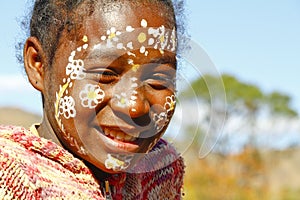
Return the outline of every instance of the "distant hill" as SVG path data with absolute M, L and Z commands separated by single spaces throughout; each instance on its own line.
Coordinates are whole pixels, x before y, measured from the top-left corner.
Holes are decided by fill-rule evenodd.
M 3 125 L 15 125 L 22 126 L 26 128 L 30 127 L 33 123 L 37 123 L 41 122 L 42 117 L 38 115 L 16 108 L 8 107 L 3 107 L 1 108 L 0 109 L 0 124 Z

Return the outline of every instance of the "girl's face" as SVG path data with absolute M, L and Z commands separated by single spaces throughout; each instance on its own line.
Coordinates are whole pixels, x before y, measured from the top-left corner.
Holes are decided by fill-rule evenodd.
M 144 7 L 133 6 L 129 3 L 123 3 L 119 10 L 106 12 L 97 11 L 85 19 L 83 25 L 76 34 L 76 41 L 67 38 L 71 38 L 66 29 L 62 35 L 46 83 L 49 87 L 44 94 L 46 101 L 45 108 L 47 116 L 54 130 L 66 148 L 106 172 L 114 172 L 123 171 L 134 164 L 142 154 L 149 152 L 165 131 L 174 111 L 175 105 L 176 45 L 176 35 L 174 22 L 163 14 L 168 12 L 166 8 L 149 3 Z

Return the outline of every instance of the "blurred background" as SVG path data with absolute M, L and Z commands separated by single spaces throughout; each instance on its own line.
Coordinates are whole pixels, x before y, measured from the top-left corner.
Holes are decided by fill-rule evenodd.
M 184 79 L 187 86 L 180 90 L 178 96 L 178 109 L 166 137 L 174 143 L 186 160 L 186 171 L 184 192 L 186 199 L 220 199 L 224 200 L 241 199 L 299 199 L 300 193 L 300 174 L 297 170 L 300 166 L 300 93 L 298 88 L 300 84 L 300 54 L 300 2 L 296 0 L 239 1 L 235 0 L 221 1 L 187 0 L 187 8 L 188 30 L 192 40 L 203 52 L 195 48 L 190 49 L 196 55 L 208 61 L 199 63 L 204 66 L 195 66 L 188 62 L 183 62 L 183 66 L 179 73 L 183 78 L 186 74 L 193 74 L 192 69 L 214 68 L 217 73 L 212 74 L 199 70 L 199 74 L 188 80 Z M 0 8 L 0 37 L 0 56 L 1 60 L 0 75 L 0 124 L 13 124 L 28 127 L 33 123 L 41 121 L 42 109 L 40 94 L 31 87 L 26 78 L 22 65 L 18 63 L 15 54 L 15 45 L 22 40 L 20 21 L 25 14 L 26 1 L 14 1 L 3 2 Z

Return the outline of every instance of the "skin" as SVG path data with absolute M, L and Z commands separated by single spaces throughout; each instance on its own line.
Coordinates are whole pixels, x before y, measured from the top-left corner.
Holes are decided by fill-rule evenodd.
M 101 40 L 101 36 L 107 36 L 107 31 L 113 27 L 117 30 L 124 32 L 128 26 L 141 30 L 119 38 L 119 41 L 132 41 L 135 47 L 141 46 L 137 39 L 141 32 L 149 30 L 143 27 L 147 21 L 147 27 L 159 27 L 163 26 L 172 31 L 175 26 L 173 20 L 164 17 L 163 13 L 168 11 L 163 7 L 148 3 L 143 8 L 143 12 L 140 11 L 141 7 L 133 6 L 128 2 L 124 2 L 121 10 L 105 13 L 97 11 L 85 20 L 83 27 L 76 32 L 76 40 L 70 39 L 67 30 L 63 31 L 51 66 L 48 65 L 46 55 L 37 38 L 32 37 L 27 40 L 24 50 L 24 56 L 25 68 L 29 79 L 33 86 L 43 94 L 44 100 L 44 118 L 38 129 L 40 135 L 57 143 L 81 158 L 95 166 L 95 170 L 99 170 L 110 173 L 116 173 L 124 169 L 116 169 L 108 168 L 106 164 L 110 162 L 108 158 L 112 155 L 119 155 L 134 156 L 127 165 L 134 165 L 143 155 L 149 151 L 164 133 L 173 114 L 173 108 L 170 109 L 169 97 L 174 97 L 175 89 L 174 81 L 176 72 L 176 53 L 169 51 L 162 51 L 152 48 L 147 48 L 147 55 L 140 52 L 140 48 L 136 48 L 128 53 L 128 50 L 98 46 L 106 43 Z M 81 59 L 84 63 L 84 78 L 71 80 L 67 83 L 70 76 L 66 74 L 66 68 L 69 63 L 71 53 L 76 51 L 75 60 Z M 92 108 L 83 106 L 82 97 L 87 85 L 94 86 L 103 92 L 102 97 Z M 75 105 L 76 115 L 67 119 L 63 114 L 58 114 L 58 102 L 65 97 L 73 97 Z M 140 137 L 134 141 L 122 141 L 116 137 L 108 136 L 110 132 L 131 136 Z M 167 116 L 162 127 L 157 127 L 158 116 Z M 134 103 L 123 104 L 120 98 L 122 94 L 129 103 L 132 99 Z M 67 89 L 61 92 L 65 85 Z M 85 49 L 81 48 L 85 45 Z

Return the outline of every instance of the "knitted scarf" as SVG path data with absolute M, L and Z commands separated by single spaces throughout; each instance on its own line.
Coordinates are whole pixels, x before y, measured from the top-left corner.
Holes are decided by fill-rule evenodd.
M 0 126 L 0 199 L 77 199 L 97 199 L 101 200 L 106 199 L 103 194 L 104 189 L 100 181 L 95 179 L 90 169 L 80 160 L 76 158 L 70 153 L 58 145 L 50 141 L 40 137 L 25 128 L 13 126 Z M 161 140 L 148 155 L 147 155 L 128 173 L 123 173 L 112 175 L 107 179 L 110 186 L 112 199 L 151 199 L 155 200 L 160 199 L 181 199 L 181 191 L 183 183 L 184 166 L 183 160 L 167 142 Z M 148 172 L 140 173 L 133 173 L 140 170 Z

